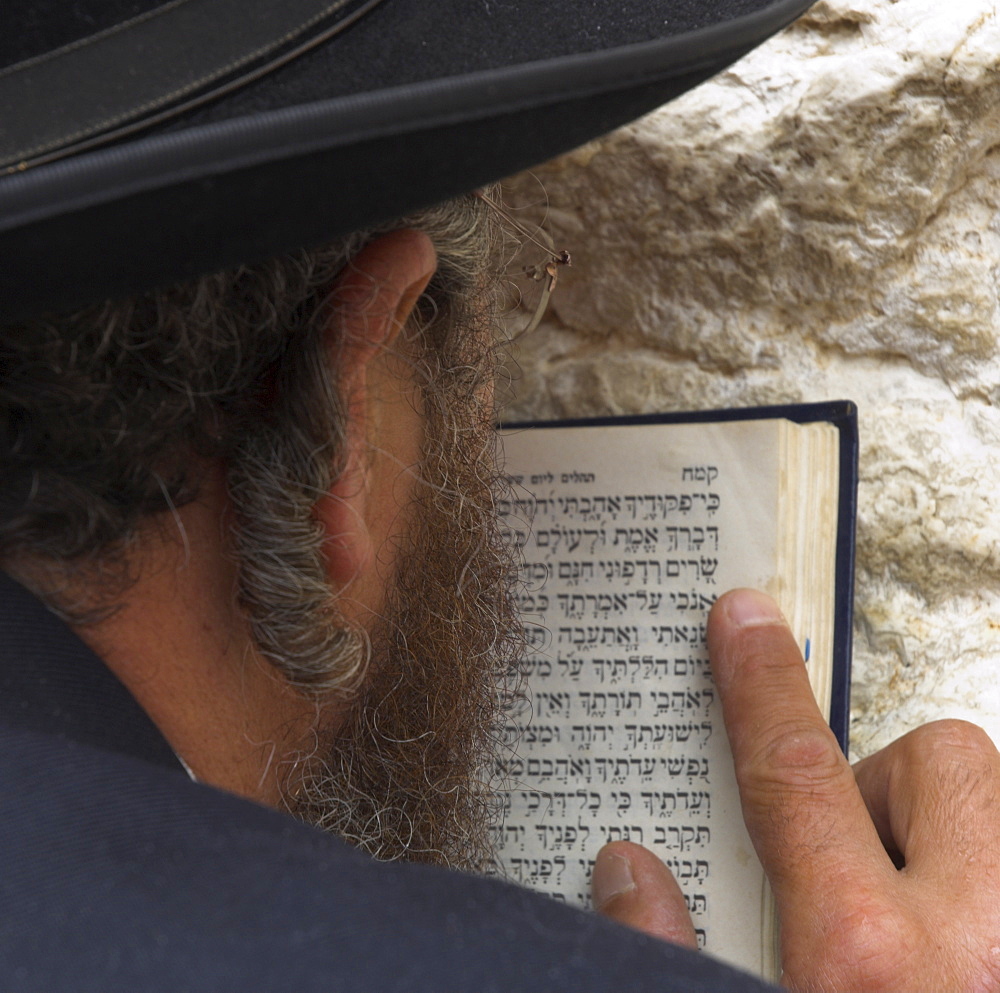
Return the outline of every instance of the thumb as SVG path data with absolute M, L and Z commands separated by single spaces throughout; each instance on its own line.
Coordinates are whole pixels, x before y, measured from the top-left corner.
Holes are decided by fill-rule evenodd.
M 694 928 L 681 890 L 671 872 L 656 855 L 641 846 L 627 842 L 616 842 L 602 847 L 596 858 L 592 880 L 593 900 L 595 908 L 606 917 L 654 936 L 690 948 L 697 948 Z

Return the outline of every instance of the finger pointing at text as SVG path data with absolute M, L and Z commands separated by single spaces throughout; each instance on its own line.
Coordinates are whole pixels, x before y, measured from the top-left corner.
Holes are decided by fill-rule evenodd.
M 800 651 L 771 598 L 743 589 L 722 596 L 709 615 L 708 640 L 714 675 L 719 688 L 748 830 L 772 885 L 781 922 L 784 983 L 795 988 L 814 990 L 1000 990 L 1000 756 L 982 731 L 960 722 L 941 722 L 907 736 L 858 766 L 858 780 L 814 703 Z

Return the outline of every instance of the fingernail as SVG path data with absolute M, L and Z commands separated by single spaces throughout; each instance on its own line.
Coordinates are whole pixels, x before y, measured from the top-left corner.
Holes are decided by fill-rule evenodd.
M 773 599 L 765 594 L 753 589 L 743 589 L 735 591 L 727 596 L 725 603 L 726 614 L 732 624 L 737 628 L 760 626 L 777 623 L 786 624 L 785 619 Z
M 629 862 L 622 856 L 615 854 L 608 854 L 595 861 L 592 879 L 592 891 L 595 908 L 600 910 L 615 898 L 625 893 L 636 889 Z

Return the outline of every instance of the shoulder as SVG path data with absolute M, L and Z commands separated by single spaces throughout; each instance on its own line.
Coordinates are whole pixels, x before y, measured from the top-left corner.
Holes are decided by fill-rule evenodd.
M 733 979 L 707 960 L 502 883 L 429 867 L 378 863 L 329 836 L 248 801 L 188 781 L 182 774 L 133 758 L 24 731 L 7 732 L 0 748 L 0 872 L 7 910 L 0 920 L 0 985 L 9 990 L 224 989 L 285 990 L 525 990 L 708 989 Z

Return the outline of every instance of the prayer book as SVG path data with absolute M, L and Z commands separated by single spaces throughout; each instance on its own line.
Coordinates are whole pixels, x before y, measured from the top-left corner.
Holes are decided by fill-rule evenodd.
M 525 684 L 515 695 L 507 730 L 512 749 L 497 761 L 504 782 L 503 817 L 496 827 L 497 873 L 569 903 L 587 907 L 595 852 L 607 841 L 638 841 L 663 857 L 681 883 L 702 949 L 769 980 L 779 977 L 776 917 L 766 880 L 743 824 L 730 753 L 705 645 L 706 618 L 713 602 L 728 589 L 745 585 L 762 589 L 777 598 L 802 649 L 817 699 L 845 751 L 848 715 L 857 467 L 857 409 L 847 400 L 815 404 L 618 418 L 504 425 L 502 435 L 509 489 L 500 506 L 506 537 L 521 550 L 518 595 L 526 639 Z

